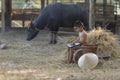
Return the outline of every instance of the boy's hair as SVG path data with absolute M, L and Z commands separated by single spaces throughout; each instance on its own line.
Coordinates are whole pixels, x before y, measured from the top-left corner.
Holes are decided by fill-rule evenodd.
M 82 22 L 78 20 L 74 23 L 74 27 L 78 27 L 82 26 L 84 29 L 84 26 Z

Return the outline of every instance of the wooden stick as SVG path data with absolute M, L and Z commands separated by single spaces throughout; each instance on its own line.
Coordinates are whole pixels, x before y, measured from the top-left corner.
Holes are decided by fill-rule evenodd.
M 2 13 L 1 15 L 2 19 L 2 32 L 5 32 L 5 15 L 6 9 L 5 4 L 5 0 L 3 0 L 1 1 L 2 5 L 1 3 L 2 7 L 1 5 Z

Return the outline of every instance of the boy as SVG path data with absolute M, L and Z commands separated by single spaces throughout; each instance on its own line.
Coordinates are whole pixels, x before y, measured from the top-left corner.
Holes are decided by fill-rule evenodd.
M 77 38 L 67 45 L 68 46 L 68 50 L 67 59 L 65 62 L 66 63 L 71 63 L 73 59 L 73 54 L 75 49 L 76 50 L 80 48 L 80 46 L 86 43 L 87 43 L 87 32 L 83 29 L 84 27 L 83 23 L 79 21 L 77 21 L 74 23 L 74 27 L 75 31 L 79 33 L 79 37 Z

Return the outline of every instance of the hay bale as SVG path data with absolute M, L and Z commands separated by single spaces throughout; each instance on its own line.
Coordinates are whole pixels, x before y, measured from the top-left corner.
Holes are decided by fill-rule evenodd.
M 94 45 L 98 45 L 98 51 L 97 49 L 98 53 L 102 54 L 106 53 L 104 54 L 108 54 L 104 57 L 108 56 L 115 57 L 117 56 L 118 53 L 119 55 L 119 47 L 120 47 L 118 39 L 113 33 L 108 30 L 104 29 L 103 29 L 100 27 L 96 28 L 98 29 L 94 29 L 88 33 L 88 44 Z

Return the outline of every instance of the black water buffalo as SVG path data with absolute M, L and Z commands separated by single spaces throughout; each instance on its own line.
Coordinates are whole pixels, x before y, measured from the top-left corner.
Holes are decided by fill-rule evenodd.
M 45 29 L 43 28 L 48 27 L 48 30 L 49 28 L 51 34 L 51 38 L 50 43 L 53 44 L 57 43 L 56 36 L 59 29 L 59 27 L 73 27 L 75 21 L 78 20 L 79 20 L 84 23 L 85 28 L 88 29 L 88 22 L 89 22 L 88 20 L 89 16 L 88 12 L 82 5 L 78 4 L 65 4 L 58 3 L 54 4 L 51 4 L 49 5 L 41 11 L 37 18 L 33 21 L 32 20 L 28 27 L 28 31 L 27 40 L 29 41 L 33 39 L 38 34 L 40 30 Z

